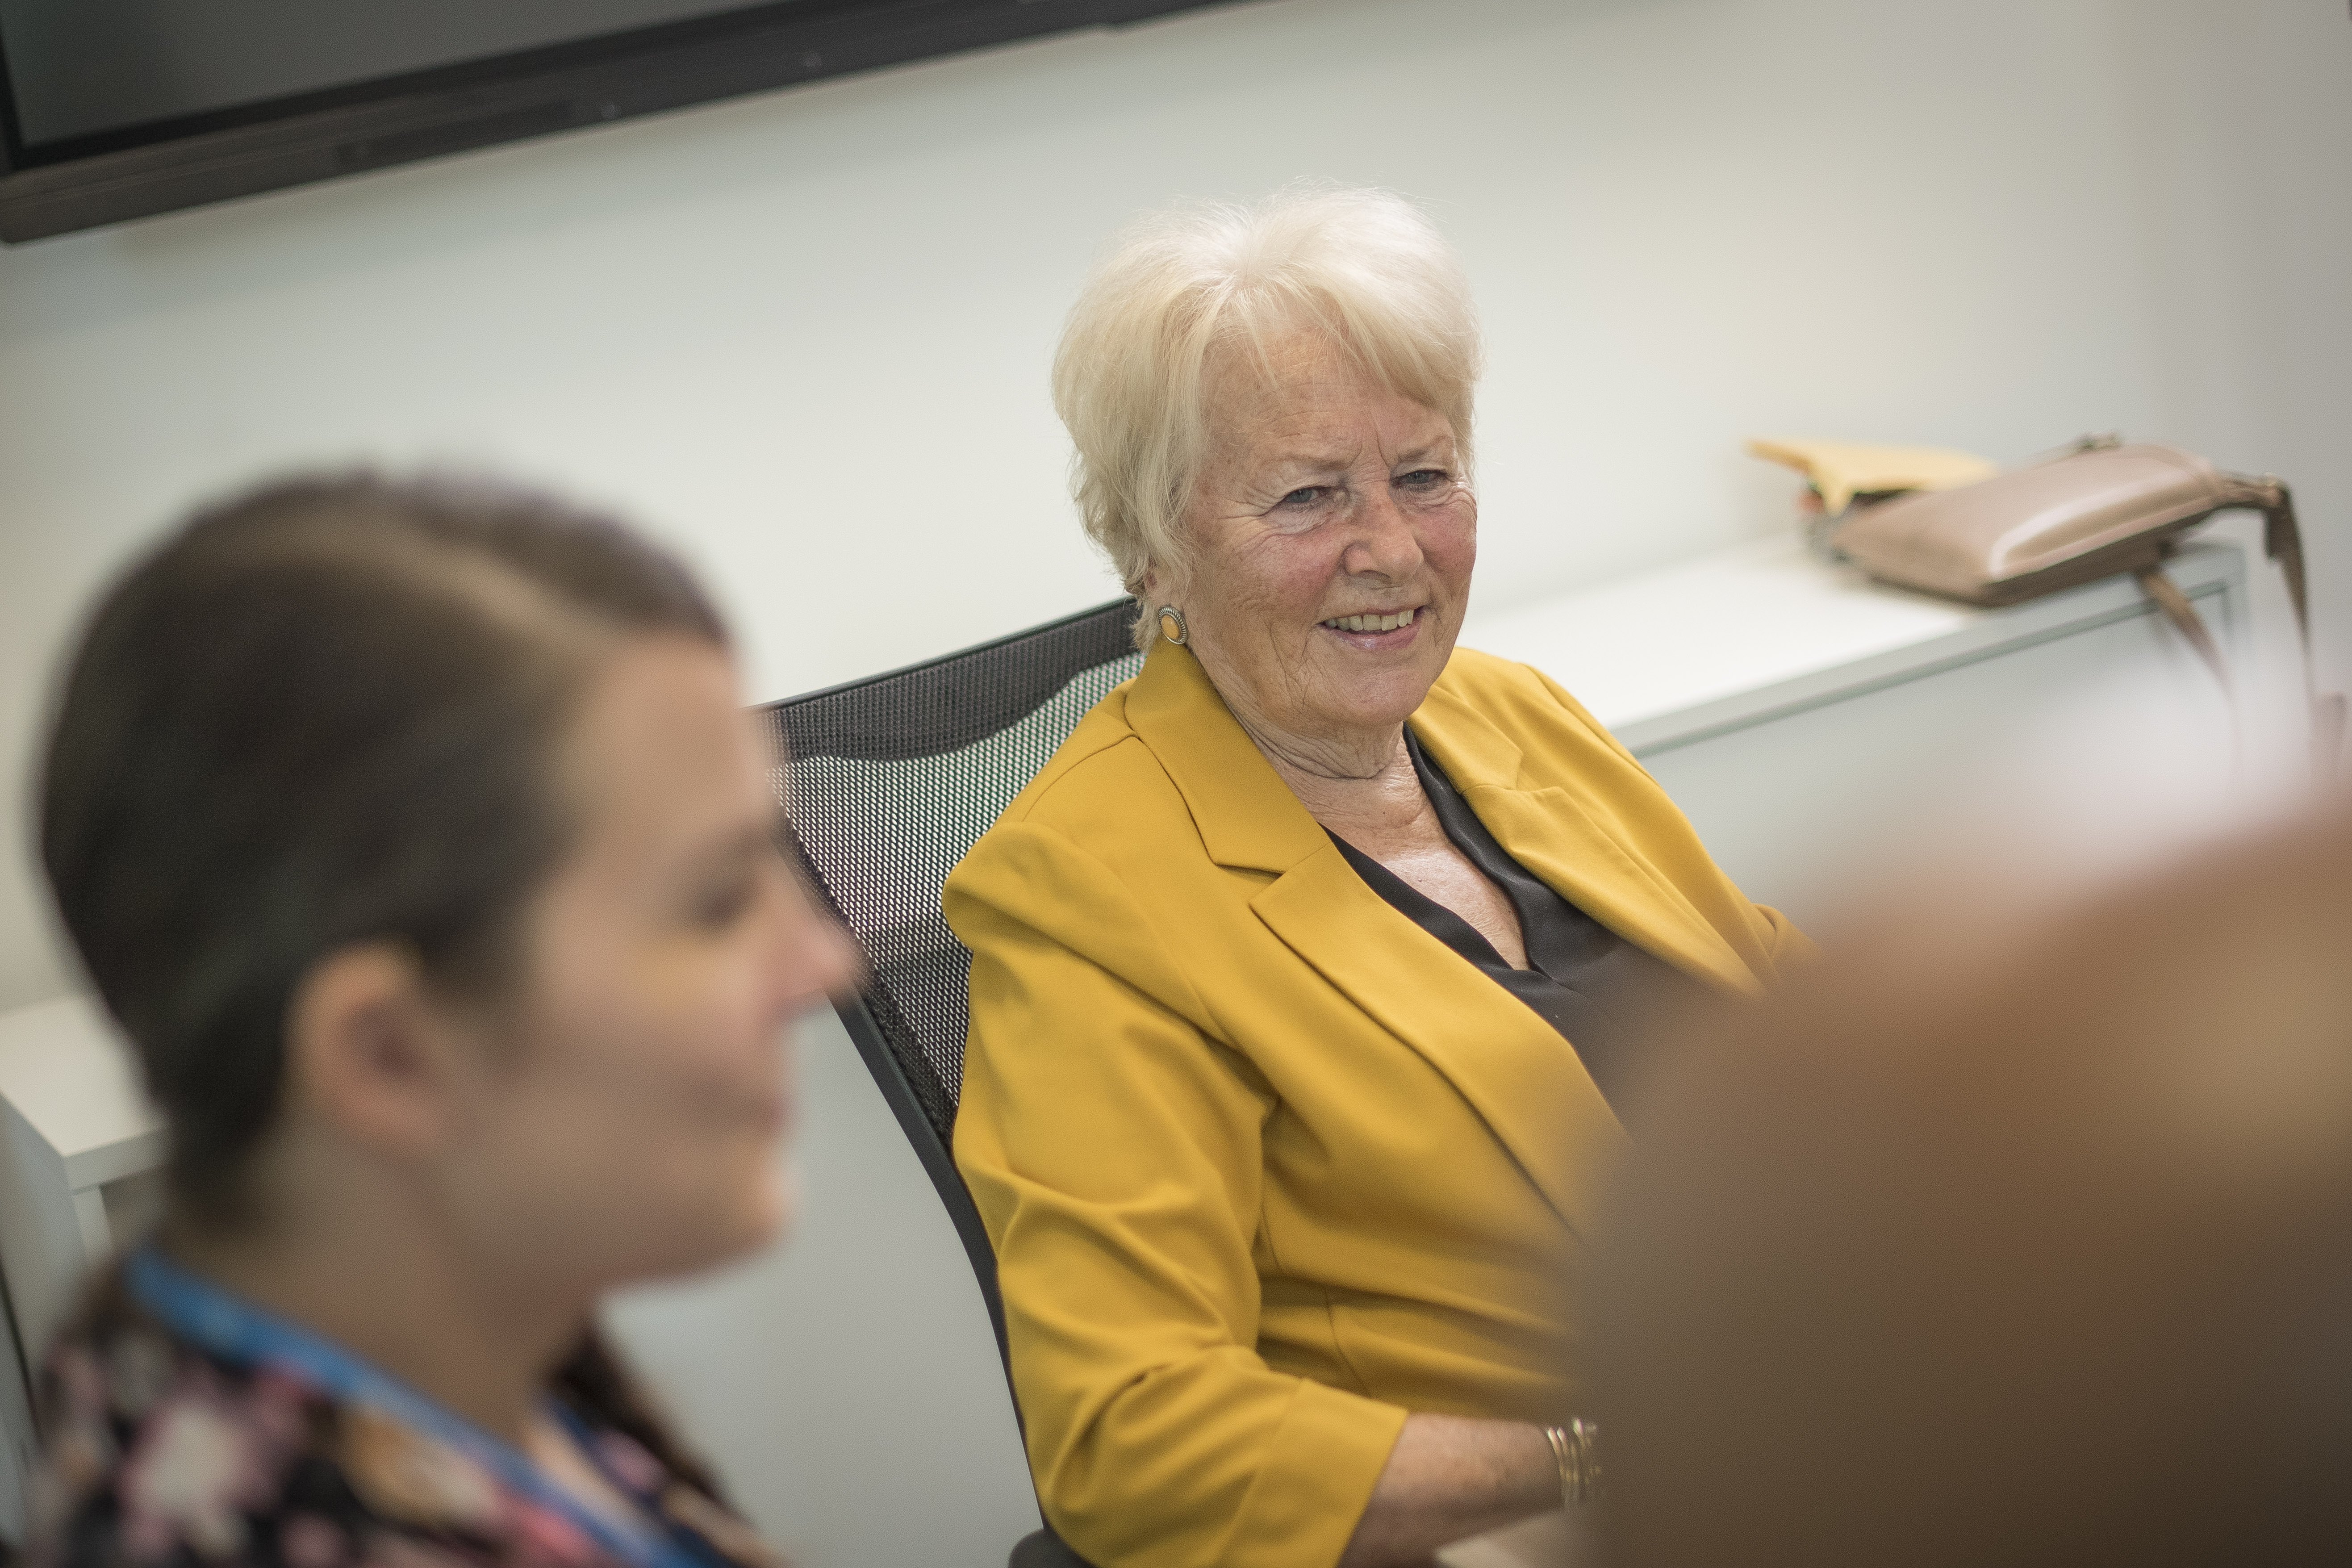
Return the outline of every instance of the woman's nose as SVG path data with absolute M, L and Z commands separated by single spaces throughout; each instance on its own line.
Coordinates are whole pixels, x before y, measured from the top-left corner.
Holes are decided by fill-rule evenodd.
M 1387 483 L 1382 483 L 1361 493 L 1364 498 L 1351 516 L 1352 534 L 1341 556 L 1342 570 L 1350 575 L 1378 575 L 1395 578 L 1410 575 L 1423 563 L 1423 552 L 1413 524 Z
M 866 969 L 863 955 L 850 937 L 796 885 L 788 889 L 788 907 L 775 952 L 775 975 L 779 995 L 793 1014 L 816 1008 L 827 998 L 845 994 L 855 986 Z

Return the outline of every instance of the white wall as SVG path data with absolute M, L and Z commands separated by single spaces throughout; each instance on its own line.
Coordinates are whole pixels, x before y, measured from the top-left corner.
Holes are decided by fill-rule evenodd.
M 1096 244 L 1127 213 L 1172 194 L 1255 193 L 1302 174 L 1391 184 L 1426 199 L 1466 253 L 1494 342 L 1484 425 L 1487 596 L 1521 599 L 1778 525 L 1788 486 L 1737 450 L 1751 431 L 1943 441 L 2014 458 L 2091 428 L 2179 438 L 2301 485 L 2333 612 L 2352 603 L 2352 462 L 2341 367 L 2352 362 L 2352 18 L 2328 0 L 1272 0 L 713 107 L 0 251 L 0 808 L 13 823 L 48 661 L 94 584 L 191 498 L 281 465 L 363 456 L 460 458 L 539 475 L 637 512 L 712 570 L 749 635 L 752 693 L 776 697 L 942 650 L 1108 596 L 1112 586 L 1076 541 L 1060 484 L 1065 448 L 1041 384 L 1055 329 Z M 15 833 L 0 847 L 0 1005 L 40 998 L 65 984 Z
M 1111 34 L 1075 36 L 490 152 L 0 252 L 0 809 L 15 823 L 49 663 L 93 587 L 193 497 L 289 464 L 364 457 L 475 460 L 554 481 L 635 513 L 709 568 L 746 632 L 751 696 L 781 696 L 941 651 L 1108 597 L 1114 586 L 1079 544 L 1061 488 L 1065 448 L 1042 385 L 1056 324 L 1099 238 L 1132 210 L 1176 194 L 1254 194 L 1301 174 L 1389 184 L 1426 200 L 1465 253 L 1493 342 L 1482 425 L 1487 602 L 1522 600 L 1783 525 L 1790 485 L 1738 452 L 1751 432 L 1936 441 L 2014 459 L 2091 429 L 2175 439 L 2296 481 L 2313 530 L 2333 665 L 2352 663 L 2352 456 L 2342 368 L 2352 363 L 2352 25 L 2340 0 L 1264 0 Z M 0 847 L 0 1006 L 68 985 L 16 833 Z M 793 1382 L 783 1338 L 774 1398 L 866 1429 L 799 1455 L 835 1476 L 895 1464 L 883 1413 Z M 811 1235 L 856 1233 L 869 1192 L 921 1199 L 899 1166 L 824 1180 L 814 1146 Z M 778 1301 L 831 1302 L 830 1333 L 877 1284 L 856 1254 L 815 1247 Z M 814 1492 L 806 1506 L 888 1514 L 897 1476 Z M 812 1563 L 852 1562 L 839 1519 L 814 1526 Z M 987 1370 L 955 1397 L 975 1431 L 993 1422 Z M 761 1480 L 772 1513 L 791 1513 L 811 1490 L 792 1478 Z M 816 1104 L 860 1105 L 854 1075 Z

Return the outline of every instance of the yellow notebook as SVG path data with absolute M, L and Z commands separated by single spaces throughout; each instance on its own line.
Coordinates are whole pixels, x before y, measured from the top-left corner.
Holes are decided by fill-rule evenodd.
M 1937 447 L 1881 446 L 1820 440 L 1784 440 L 1749 439 L 1745 447 L 1751 455 L 1788 466 L 1807 476 L 1822 498 L 1824 511 L 1832 516 L 1843 510 L 1856 492 L 1951 489 L 1991 477 L 1999 468 L 1991 461 L 1970 453 Z

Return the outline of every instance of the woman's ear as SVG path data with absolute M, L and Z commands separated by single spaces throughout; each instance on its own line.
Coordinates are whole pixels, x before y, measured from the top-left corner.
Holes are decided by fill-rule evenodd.
M 354 1144 L 395 1160 L 429 1153 L 460 1123 L 470 1053 L 446 1003 L 436 999 L 414 955 L 393 942 L 368 942 L 340 949 L 316 963 L 298 984 L 289 1008 L 287 1030 L 287 1110 L 323 1123 Z
M 1164 604 L 1176 603 L 1190 586 L 1174 562 L 1155 559 L 1141 574 L 1140 602 L 1152 610 Z

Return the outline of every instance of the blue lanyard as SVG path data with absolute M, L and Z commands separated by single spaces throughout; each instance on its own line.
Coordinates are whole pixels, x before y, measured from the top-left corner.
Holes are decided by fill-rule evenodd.
M 600 1513 L 550 1479 L 527 1456 L 412 1387 L 327 1341 L 222 1289 L 165 1258 L 152 1244 L 136 1248 L 125 1261 L 125 1280 L 142 1302 L 179 1333 L 226 1362 L 285 1368 L 341 1403 L 373 1409 L 460 1452 L 491 1471 L 509 1489 L 568 1520 L 613 1558 L 631 1568 L 709 1568 L 709 1559 L 670 1531 L 648 1526 L 634 1530 Z M 593 1463 L 595 1458 L 582 1426 L 558 1405 L 557 1415 Z

